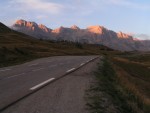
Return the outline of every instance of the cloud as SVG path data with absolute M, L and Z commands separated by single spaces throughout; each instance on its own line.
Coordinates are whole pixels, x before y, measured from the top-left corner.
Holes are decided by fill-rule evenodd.
M 133 34 L 132 36 L 136 38 L 138 38 L 144 40 L 150 40 L 150 36 L 146 34 Z
M 144 10 L 149 10 L 150 8 L 150 4 L 146 3 L 148 4 L 140 3 L 136 2 L 136 3 L 132 1 L 126 0 L 106 0 L 108 1 L 102 0 L 106 2 L 105 3 L 116 5 L 121 6 L 126 6 L 130 8 L 140 9 L 141 11 L 141 9 Z
M 35 17 L 38 19 L 45 19 L 49 17 L 45 15 L 44 15 L 39 15 Z
M 53 14 L 57 14 L 61 12 L 63 9 L 64 8 L 63 5 L 56 3 L 46 1 L 38 0 L 12 0 L 8 3 L 12 6 L 16 6 L 13 8 L 15 8 L 21 11 L 27 12 L 31 11 L 32 13 L 33 11 L 40 12 Z

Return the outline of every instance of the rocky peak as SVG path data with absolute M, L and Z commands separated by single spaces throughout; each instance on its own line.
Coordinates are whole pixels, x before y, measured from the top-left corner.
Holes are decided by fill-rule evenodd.
M 41 24 L 38 25 L 40 29 L 41 27 L 42 29 L 47 28 L 45 25 Z
M 70 27 L 72 28 L 71 29 L 79 30 L 80 28 L 78 26 L 74 25 Z
M 65 28 L 62 26 L 58 28 L 53 30 L 52 32 L 54 33 L 58 33 L 62 32 Z
M 30 22 L 20 19 L 21 20 L 17 20 L 14 25 L 18 26 L 31 27 L 37 27 L 38 25 L 34 22 Z
M 48 32 L 52 29 L 47 28 L 45 25 L 41 24 L 39 24 L 38 27 L 44 31 L 47 32 Z
M 37 27 L 38 25 L 34 22 L 27 22 L 26 26 L 29 27 Z
M 20 19 L 21 20 L 17 20 L 15 23 L 15 25 L 25 26 L 27 22 L 27 21 Z
M 121 32 L 118 32 L 117 34 L 118 38 L 128 38 L 133 37 L 129 35 Z
M 102 26 L 96 25 L 98 26 L 91 26 L 87 27 L 87 30 L 93 33 L 99 34 L 103 34 L 105 29 L 107 29 Z

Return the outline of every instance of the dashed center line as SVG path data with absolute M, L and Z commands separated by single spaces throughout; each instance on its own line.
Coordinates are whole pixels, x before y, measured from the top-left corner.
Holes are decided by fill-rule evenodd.
M 66 71 L 67 73 L 72 71 L 76 69 L 75 68 L 71 68 L 73 69 L 70 69 Z
M 38 71 L 43 69 L 45 68 L 38 68 L 40 69 L 31 70 L 34 71 Z
M 20 73 L 22 74 L 18 74 L 13 76 L 7 77 L 7 79 L 10 78 L 16 77 L 22 75 L 26 73 Z
M 4 70 L 0 70 L 0 72 L 12 70 L 10 69 L 2 69 Z
M 31 88 L 30 89 L 30 90 L 34 90 L 38 89 L 38 88 L 43 86 L 48 83 L 49 83 L 55 79 L 56 78 L 51 78 L 47 80 Z

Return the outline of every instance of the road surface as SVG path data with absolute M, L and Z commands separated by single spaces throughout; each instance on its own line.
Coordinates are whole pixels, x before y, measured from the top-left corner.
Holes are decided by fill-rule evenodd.
M 96 58 L 98 56 L 58 56 L 56 57 L 44 58 L 36 60 L 23 64 L 15 66 L 0 68 L 0 109 L 1 109 L 20 98 L 36 90 L 43 85 L 69 72 L 89 61 L 92 59 Z M 53 83 L 54 87 L 50 84 L 51 91 L 45 91 L 45 92 L 40 94 L 41 97 L 41 94 L 45 97 L 50 93 L 51 94 L 50 96 L 53 101 L 51 104 L 55 105 L 55 101 L 57 104 L 57 98 L 52 98 L 56 96 L 60 99 L 59 94 L 61 94 L 61 91 L 62 91 L 69 94 L 69 92 L 76 91 L 74 88 L 78 87 L 77 85 L 79 81 L 81 80 L 76 77 L 75 76 L 76 79 L 73 78 L 73 75 L 71 78 L 67 78 L 70 80 L 59 80 Z M 57 113 L 56 110 L 52 110 L 55 108 L 50 107 L 50 106 L 49 102 L 44 104 L 48 105 L 47 111 L 43 111 L 48 113 L 49 109 L 53 111 L 53 113 Z M 24 107 L 28 110 L 31 106 L 26 107 L 29 104 L 21 106 L 23 107 L 21 113 L 26 113 L 28 112 L 24 112 Z M 71 85 L 73 89 L 69 89 L 71 91 L 64 91 L 65 89 L 63 90 L 64 87 L 68 87 Z M 20 113 L 20 111 L 18 112 L 14 109 L 10 112 L 13 113 Z M 35 113 L 37 109 L 33 109 L 33 112 L 30 113 Z M 40 99 L 36 104 L 41 103 Z M 40 105 L 35 105 L 35 108 L 39 106 Z M 46 97 L 43 101 L 47 101 Z M 41 113 L 43 112 L 37 111 L 37 113 Z M 7 111 L 8 109 L 8 112 L 10 107 L 5 110 Z M 76 84 L 69 84 L 71 83 L 75 82 L 74 83 Z M 34 103 L 32 103 L 32 106 L 34 106 Z M 59 107 L 64 107 L 62 106 L 56 106 Z M 61 81 L 63 82 L 61 85 Z M 41 92 L 43 88 L 42 87 Z M 79 89 L 83 91 L 84 90 Z M 44 99 L 40 98 L 41 99 L 43 100 Z M 77 81 L 75 80 L 78 79 Z M 68 86 L 67 84 L 68 81 Z M 58 89 L 59 89 L 61 90 L 57 90 Z M 67 103 L 70 104 L 72 103 Z M 68 112 L 63 112 L 66 113 Z

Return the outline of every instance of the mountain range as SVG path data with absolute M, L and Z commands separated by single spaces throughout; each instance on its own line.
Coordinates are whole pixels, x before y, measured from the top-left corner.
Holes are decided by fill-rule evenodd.
M 42 24 L 38 24 L 34 22 L 30 22 L 25 20 L 17 20 L 11 27 L 12 29 L 32 36 L 36 38 L 48 40 L 54 40 L 59 41 L 64 40 L 74 42 L 84 43 L 95 44 L 99 44 L 107 46 L 113 49 L 124 51 L 136 51 L 134 50 L 141 51 L 150 51 L 150 40 L 139 40 L 134 38 L 130 35 L 120 32 L 117 33 L 102 26 L 97 25 L 95 26 L 90 26 L 85 29 L 80 29 L 78 26 L 74 25 L 69 28 L 65 27 L 62 26 L 56 29 L 51 29 Z

